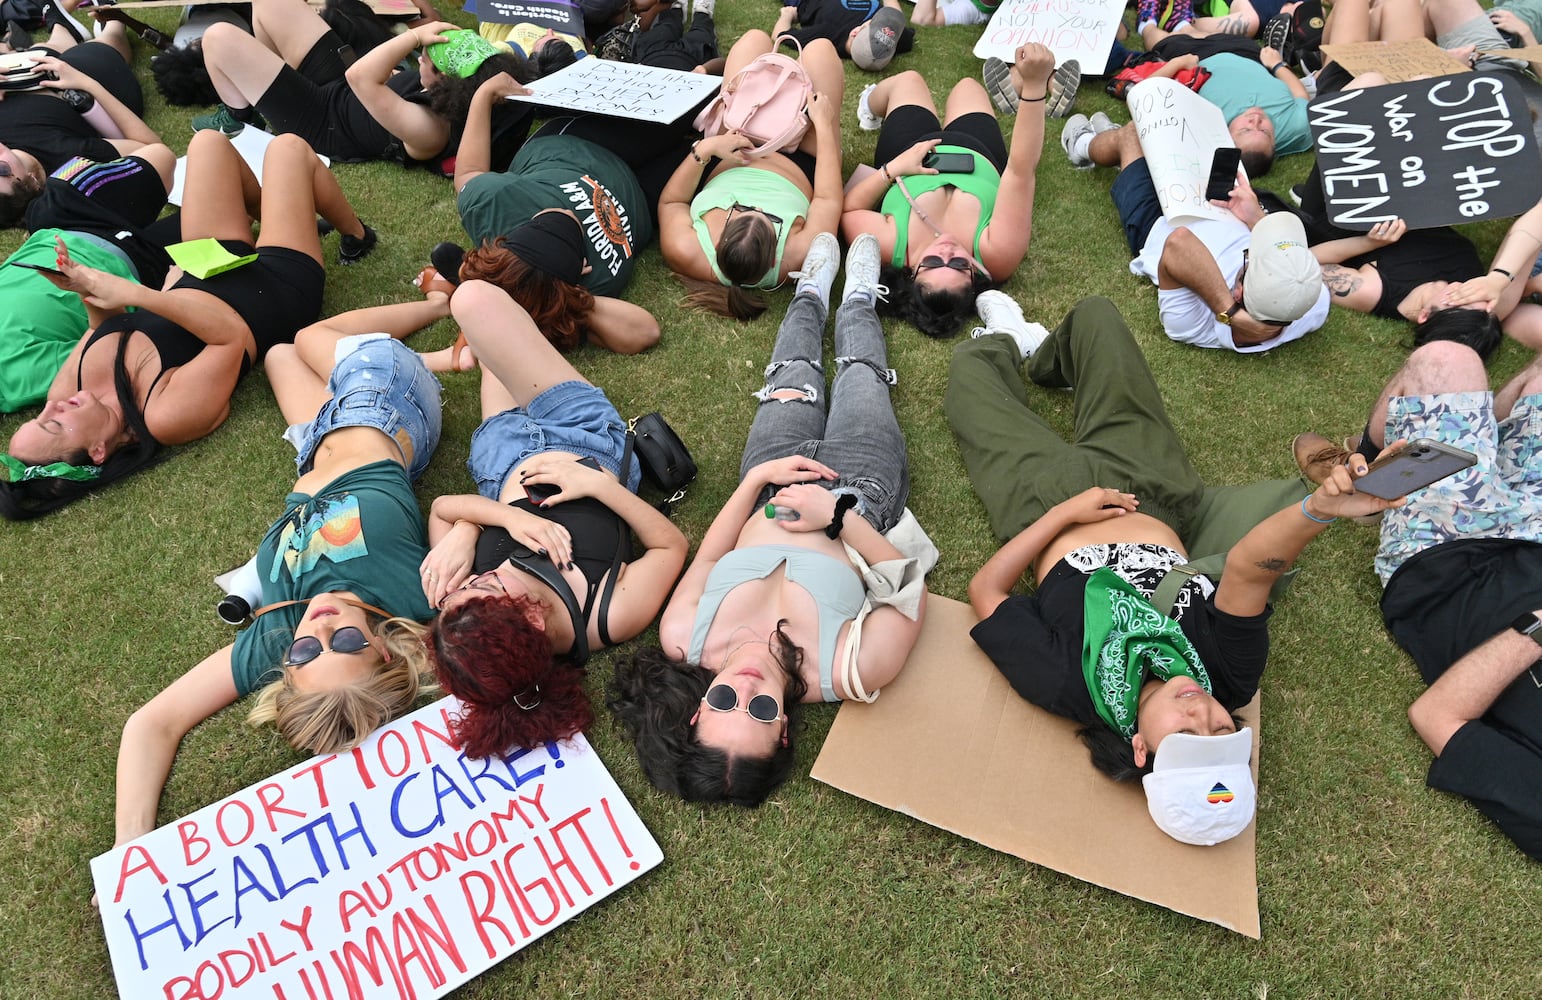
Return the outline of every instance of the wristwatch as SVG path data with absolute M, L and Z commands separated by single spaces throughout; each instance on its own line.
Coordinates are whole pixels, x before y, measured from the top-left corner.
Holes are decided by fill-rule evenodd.
M 1510 625 L 1511 629 L 1519 634 L 1530 638 L 1540 646 L 1542 646 L 1542 618 L 1531 612 L 1526 612 L 1517 617 Z
M 1224 325 L 1230 326 L 1234 316 L 1241 308 L 1241 303 L 1234 302 L 1226 311 L 1216 313 L 1216 321 Z

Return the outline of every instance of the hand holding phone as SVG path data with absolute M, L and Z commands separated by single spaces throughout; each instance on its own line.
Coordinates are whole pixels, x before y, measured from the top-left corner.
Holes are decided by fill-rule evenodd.
M 1228 201 L 1237 181 L 1237 174 L 1241 156 L 1240 150 L 1233 147 L 1223 147 L 1215 150 L 1206 189 L 1206 198 L 1210 201 Z
M 936 170 L 940 173 L 974 173 L 976 163 L 974 155 L 970 153 L 946 152 L 938 152 L 934 150 L 924 157 L 922 163 L 923 167 Z
M 1453 475 L 1476 464 L 1477 455 L 1427 438 L 1419 438 L 1380 457 L 1370 465 L 1366 474 L 1353 482 L 1357 492 L 1387 500 L 1394 500 Z

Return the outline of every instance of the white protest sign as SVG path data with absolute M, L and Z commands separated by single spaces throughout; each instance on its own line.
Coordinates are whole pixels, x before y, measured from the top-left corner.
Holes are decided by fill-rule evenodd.
M 1166 219 L 1176 225 L 1190 220 L 1227 218 L 1230 213 L 1213 205 L 1204 197 L 1215 149 L 1235 147 L 1220 109 L 1179 83 L 1167 78 L 1152 78 L 1137 84 L 1128 91 L 1127 102 Z
M 249 124 L 238 134 L 230 138 L 231 143 L 252 171 L 260 185 L 262 180 L 264 159 L 267 148 L 275 138 L 274 134 Z M 168 203 L 181 207 L 183 200 L 187 160 L 185 155 L 177 159 L 174 174 L 174 182 L 168 197 Z M 330 160 L 327 156 L 317 155 L 324 165 L 330 166 Z
M 92 872 L 119 993 L 126 1000 L 200 1000 L 440 997 L 662 862 L 660 849 L 583 736 L 483 760 L 468 759 L 454 744 L 450 723 L 459 703 L 448 697 L 385 727 L 353 751 L 312 759 L 92 860 Z
M 716 92 L 723 80 L 718 76 L 619 62 L 591 57 L 581 59 L 557 72 L 527 84 L 532 94 L 509 99 L 572 110 L 663 123 L 673 122 Z
M 1100 74 L 1105 65 L 1125 8 L 1125 0 L 1002 0 L 973 49 L 975 56 L 982 59 L 995 56 L 1011 64 L 1017 47 L 1037 41 L 1053 51 L 1057 65 L 1068 59 L 1078 60 L 1084 73 Z

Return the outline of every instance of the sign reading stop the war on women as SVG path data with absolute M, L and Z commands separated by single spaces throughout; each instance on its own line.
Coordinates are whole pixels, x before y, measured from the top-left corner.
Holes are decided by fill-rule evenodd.
M 445 994 L 662 862 L 660 849 L 583 736 L 482 760 L 468 759 L 455 743 L 450 723 L 459 705 L 448 697 L 380 730 L 354 751 L 314 758 L 92 860 L 92 872 L 119 993 L 133 1000 L 432 998 Z
M 1413 229 L 1519 215 L 1542 198 L 1542 176 L 1530 112 L 1521 85 L 1508 73 L 1462 73 L 1457 75 L 1323 95 L 1308 106 L 1329 221 L 1346 230 L 1367 231 L 1379 222 L 1402 218 Z

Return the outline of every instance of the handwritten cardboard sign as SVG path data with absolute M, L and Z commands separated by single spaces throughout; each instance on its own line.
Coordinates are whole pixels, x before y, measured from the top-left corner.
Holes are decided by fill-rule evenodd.
M 972 51 L 979 58 L 998 57 L 1010 63 L 1018 46 L 1036 41 L 1051 49 L 1058 65 L 1068 59 L 1078 59 L 1084 73 L 1099 73 L 1105 65 L 1125 6 L 1123 0 L 1002 0 Z
M 503 24 L 530 23 L 580 37 L 584 35 L 583 11 L 575 4 L 556 0 L 469 0 L 463 7 L 465 12 L 475 14 L 479 21 Z
M 1325 95 L 1309 104 L 1309 114 L 1330 222 L 1347 230 L 1366 231 L 1381 221 L 1402 217 L 1414 229 L 1519 215 L 1542 198 L 1542 171 L 1528 106 L 1522 87 L 1508 74 L 1463 74 Z
M 572 110 L 664 123 L 675 121 L 716 92 L 722 83 L 722 77 L 586 57 L 528 85 L 531 94 L 509 99 Z
M 1220 109 L 1177 82 L 1166 78 L 1151 78 L 1136 85 L 1128 91 L 1127 102 L 1166 219 L 1174 224 L 1203 219 L 1223 219 L 1230 214 L 1204 198 L 1214 150 L 1235 147 Z
M 383 728 L 354 751 L 312 759 L 92 860 L 92 872 L 120 996 L 128 1000 L 311 1000 L 315 998 L 431 998 L 443 995 L 661 863 L 660 849 L 583 737 L 481 760 L 469 759 L 455 745 L 449 724 L 458 704 L 448 697 Z
M 1324 60 L 1336 62 L 1352 75 L 1375 71 L 1382 74 L 1389 83 L 1410 81 L 1417 78 L 1470 72 L 1468 66 L 1423 36 L 1399 41 L 1370 41 L 1322 45 Z

